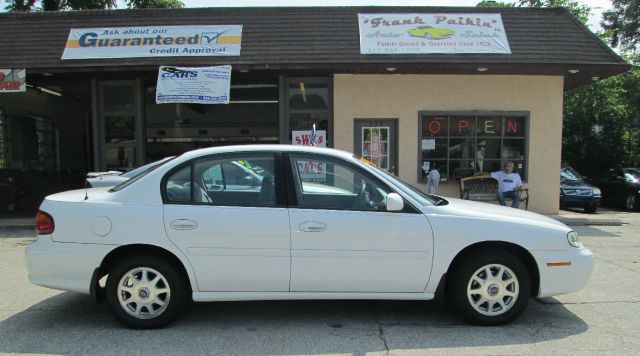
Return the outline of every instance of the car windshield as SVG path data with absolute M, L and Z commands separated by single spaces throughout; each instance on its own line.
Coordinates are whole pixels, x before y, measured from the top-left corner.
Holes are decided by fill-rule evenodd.
M 131 178 L 136 176 L 141 173 L 151 168 L 158 166 L 172 158 L 174 156 L 170 156 L 157 161 L 152 162 L 142 166 L 136 168 L 122 174 L 121 177 Z
M 136 175 L 132 176 L 127 180 L 120 184 L 110 189 L 109 192 L 116 192 L 121 190 L 134 183 L 141 178 L 170 161 L 177 157 L 169 157 L 167 158 L 147 165 L 142 167 L 148 167 L 144 170 L 140 171 Z
M 575 171 L 571 168 L 567 167 L 563 167 L 561 170 L 560 174 L 562 182 L 563 181 L 574 181 L 578 182 L 583 180 L 581 176 Z
M 404 193 L 410 196 L 420 204 L 423 206 L 444 205 L 448 202 L 442 198 L 435 196 L 426 194 L 403 180 L 387 171 L 367 162 L 359 157 L 354 155 L 354 158 L 363 162 L 367 163 L 366 166 L 373 171 L 383 176 L 390 181 L 399 189 Z

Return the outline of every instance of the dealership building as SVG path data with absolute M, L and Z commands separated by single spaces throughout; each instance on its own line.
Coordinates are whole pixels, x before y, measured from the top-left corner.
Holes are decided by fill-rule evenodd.
M 356 153 L 397 174 L 402 179 L 424 189 L 425 168 L 438 168 L 442 180 L 440 194 L 458 196 L 458 179 L 475 173 L 499 170 L 505 160 L 513 161 L 530 190 L 530 210 L 550 214 L 558 211 L 564 92 L 626 71 L 630 67 L 565 9 L 424 7 L 271 7 L 267 8 L 200 8 L 19 13 L 0 13 L 0 68 L 22 82 L 21 89 L 9 84 L 0 89 L 0 170 L 20 177 L 25 183 L 5 194 L 3 210 L 13 204 L 19 194 L 36 196 L 82 184 L 82 178 L 87 171 L 122 170 L 197 148 L 232 144 L 305 143 L 315 124 L 317 141 L 323 145 Z M 186 99 L 162 104 L 158 92 L 161 65 L 176 73 L 185 73 L 184 67 L 232 66 L 223 102 L 205 104 Z

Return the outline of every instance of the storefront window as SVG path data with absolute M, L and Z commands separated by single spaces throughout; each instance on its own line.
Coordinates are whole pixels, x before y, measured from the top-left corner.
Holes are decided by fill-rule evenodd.
M 288 104 L 287 108 L 289 123 L 289 142 L 291 143 L 291 135 L 292 131 L 310 131 L 315 123 L 316 130 L 325 130 L 327 135 L 327 145 L 331 147 L 331 134 L 329 126 L 330 120 L 330 108 L 329 79 L 323 78 L 297 79 L 292 78 L 287 81 L 286 87 Z
M 459 115 L 454 112 L 444 115 L 421 115 L 421 138 L 420 147 L 421 151 L 419 167 L 438 168 L 442 179 L 455 180 L 481 172 L 485 173 L 500 170 L 504 162 L 508 160 L 514 161 L 517 170 L 526 180 L 526 115 L 501 115 L 491 114 Z M 419 178 L 423 181 L 427 178 L 423 170 Z

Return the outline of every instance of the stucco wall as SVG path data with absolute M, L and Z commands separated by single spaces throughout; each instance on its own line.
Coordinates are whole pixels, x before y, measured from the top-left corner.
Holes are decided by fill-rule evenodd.
M 399 122 L 399 169 L 401 178 L 417 185 L 418 139 L 418 112 L 422 110 L 437 111 L 466 111 L 473 110 L 530 111 L 528 162 L 528 183 L 531 195 L 529 209 L 537 212 L 550 214 L 557 213 L 559 201 L 559 173 L 561 161 L 562 114 L 563 96 L 563 78 L 547 76 L 449 75 L 353 75 L 342 74 L 334 76 L 334 148 L 354 151 L 353 136 L 354 118 L 397 118 Z

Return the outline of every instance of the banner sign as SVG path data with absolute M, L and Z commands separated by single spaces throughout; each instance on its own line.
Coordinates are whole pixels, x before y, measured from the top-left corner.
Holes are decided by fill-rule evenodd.
M 303 130 L 301 131 L 292 131 L 292 144 L 297 145 L 310 146 L 310 139 L 312 131 L 310 130 Z M 326 130 L 316 130 L 316 147 L 326 147 Z
M 0 69 L 0 93 L 22 92 L 26 92 L 26 69 Z
M 471 53 L 494 54 L 511 54 L 510 49 L 500 14 L 474 13 L 450 13 L 426 14 L 358 14 L 360 38 L 360 54 L 396 54 Z
M 158 75 L 156 91 L 156 103 L 160 104 L 167 103 L 185 103 L 208 104 L 228 104 L 230 95 L 231 65 L 221 66 L 196 68 L 182 67 L 161 66 Z
M 240 56 L 242 33 L 242 25 L 213 25 L 211 26 L 162 26 L 71 29 L 62 57 L 63 60 L 72 59 L 127 58 L 140 57 L 168 57 L 191 56 Z

